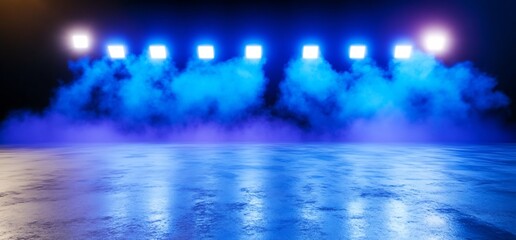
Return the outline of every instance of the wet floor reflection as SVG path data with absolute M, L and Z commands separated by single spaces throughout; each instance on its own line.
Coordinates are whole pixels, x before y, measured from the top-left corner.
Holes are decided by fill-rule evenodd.
M 337 238 L 354 239 L 514 239 L 516 232 L 516 145 L 375 145 L 311 144 L 181 145 L 136 144 L 98 145 L 7 147 L 0 148 L 0 239 L 19 238 L 41 239 L 169 238 L 266 239 L 333 239 Z

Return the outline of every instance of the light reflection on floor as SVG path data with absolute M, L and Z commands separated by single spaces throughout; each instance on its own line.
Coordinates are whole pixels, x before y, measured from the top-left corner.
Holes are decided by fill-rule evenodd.
M 0 147 L 0 239 L 74 239 L 181 238 L 289 239 L 293 237 L 304 239 L 516 239 L 516 145 L 385 145 L 305 144 L 178 145 L 140 144 L 122 144 L 118 145 L 97 145 Z

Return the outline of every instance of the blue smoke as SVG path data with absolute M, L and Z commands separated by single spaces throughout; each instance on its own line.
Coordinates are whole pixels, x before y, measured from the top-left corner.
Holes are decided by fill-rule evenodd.
M 340 73 L 333 69 L 328 62 L 322 59 L 315 61 L 299 59 L 291 61 L 286 70 L 286 79 L 281 85 L 282 96 L 278 106 L 281 111 L 287 111 L 308 128 L 325 132 L 332 131 L 342 135 L 341 130 L 348 130 L 359 122 L 380 123 L 390 118 L 394 125 L 407 124 L 429 128 L 454 125 L 458 126 L 470 123 L 484 117 L 489 112 L 503 109 L 508 106 L 509 100 L 505 95 L 495 90 L 496 80 L 476 70 L 471 63 L 460 63 L 451 67 L 444 66 L 431 56 L 416 52 L 410 60 L 393 60 L 385 71 L 370 60 L 353 62 L 350 71 Z
M 222 63 L 216 64 L 207 64 L 204 62 L 195 61 L 190 63 L 185 72 L 174 79 L 171 84 L 172 93 L 176 96 L 177 107 L 176 111 L 181 115 L 194 116 L 204 118 L 209 117 L 220 122 L 232 122 L 240 120 L 244 117 L 253 109 L 259 108 L 262 102 L 262 98 L 266 81 L 262 68 L 263 62 L 248 61 L 243 59 L 233 59 Z
M 116 121 L 127 126 L 185 124 L 194 121 L 212 121 L 222 123 L 230 123 L 238 120 L 254 107 L 260 106 L 261 99 L 266 81 L 262 68 L 263 62 L 252 62 L 241 59 L 234 59 L 219 63 L 213 63 L 195 60 L 190 62 L 184 71 L 179 72 L 171 61 L 154 61 L 143 55 L 138 57 L 132 56 L 122 61 L 112 61 L 108 59 L 93 62 L 86 60 L 73 63 L 69 66 L 77 75 L 77 80 L 70 85 L 60 88 L 50 110 L 70 117 L 77 120 L 92 119 L 108 119 Z
M 114 61 L 108 59 L 93 60 L 84 59 L 69 64 L 75 75 L 73 83 L 58 88 L 51 104 L 43 114 L 39 115 L 29 112 L 18 112 L 3 122 L 0 134 L 0 142 L 89 141 L 148 141 L 319 141 L 500 141 L 510 139 L 511 135 L 500 124 L 510 100 L 502 93 L 496 90 L 496 81 L 491 77 L 475 69 L 471 63 L 460 63 L 453 66 L 445 66 L 433 57 L 416 52 L 411 59 L 402 61 L 393 60 L 385 70 L 371 60 L 355 61 L 348 71 L 338 72 L 325 59 L 311 60 L 291 60 L 285 70 L 286 77 L 280 84 L 280 97 L 274 107 L 266 107 L 263 102 L 267 81 L 263 69 L 264 61 L 250 61 L 238 58 L 216 63 L 196 60 L 190 61 L 185 69 L 179 71 L 171 61 L 154 61 L 145 56 L 129 56 L 126 60 Z

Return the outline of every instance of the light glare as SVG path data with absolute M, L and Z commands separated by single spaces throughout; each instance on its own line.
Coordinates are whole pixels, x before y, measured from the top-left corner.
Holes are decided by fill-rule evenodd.
M 209 60 L 214 58 L 214 47 L 210 45 L 202 45 L 198 46 L 198 58 L 200 59 Z
M 305 59 L 315 59 L 319 58 L 319 46 L 313 45 L 305 45 L 303 48 L 302 58 Z
M 83 34 L 77 34 L 72 36 L 72 44 L 73 48 L 81 50 L 84 50 L 89 48 L 89 38 L 87 35 Z
M 364 59 L 366 54 L 366 46 L 362 45 L 353 45 L 351 46 L 350 47 L 349 54 L 349 58 L 352 59 Z
M 394 58 L 399 59 L 409 59 L 411 56 L 412 50 L 412 46 L 410 45 L 397 45 L 395 48 L 394 54 Z
M 121 45 L 111 45 L 109 46 L 108 47 L 108 52 L 111 58 L 114 59 L 124 59 L 126 55 L 125 47 Z
M 153 59 L 166 59 L 167 57 L 167 51 L 165 46 L 161 45 L 150 45 L 149 48 L 150 57 Z
M 245 57 L 248 59 L 261 59 L 262 57 L 262 47 L 258 45 L 247 45 L 245 51 Z
M 424 45 L 427 51 L 434 53 L 440 53 L 446 50 L 446 48 L 448 43 L 448 39 L 445 33 L 437 31 L 427 33 L 424 37 Z

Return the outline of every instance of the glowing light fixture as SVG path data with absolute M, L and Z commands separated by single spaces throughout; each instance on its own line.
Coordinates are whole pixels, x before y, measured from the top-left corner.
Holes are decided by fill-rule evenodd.
M 302 58 L 305 59 L 315 59 L 319 58 L 319 46 L 315 45 L 305 45 L 304 47 L 303 45 L 303 49 Z
M 124 59 L 126 56 L 126 51 L 124 46 L 122 45 L 109 45 L 108 48 L 108 52 L 111 58 L 114 59 Z
M 75 34 L 71 36 L 72 43 L 72 47 L 75 49 L 81 50 L 85 50 L 89 48 L 90 44 L 90 40 L 88 35 L 84 34 Z
M 409 59 L 411 56 L 412 50 L 412 46 L 410 45 L 396 45 L 395 47 L 394 54 L 394 58 L 399 59 Z
M 198 58 L 201 59 L 205 60 L 209 60 L 213 59 L 215 54 L 214 53 L 214 47 L 210 45 L 201 45 L 197 47 L 198 54 Z
M 428 52 L 435 53 L 441 53 L 445 51 L 447 47 L 448 43 L 448 38 L 447 34 L 443 31 L 437 30 L 427 32 L 424 36 L 423 43 L 425 48 Z
M 245 49 L 245 57 L 248 59 L 261 59 L 262 57 L 262 47 L 259 45 L 247 45 Z
M 351 45 L 349 51 L 349 58 L 352 59 L 364 59 L 366 55 L 366 46 L 362 45 Z
M 161 45 L 153 45 L 149 46 L 149 53 L 151 58 L 154 59 L 166 59 L 167 57 L 167 51 L 165 46 Z

